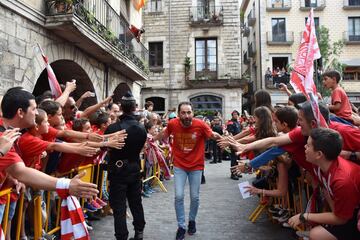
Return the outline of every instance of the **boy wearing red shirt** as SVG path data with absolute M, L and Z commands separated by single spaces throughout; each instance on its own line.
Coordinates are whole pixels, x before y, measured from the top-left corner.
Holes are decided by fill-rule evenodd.
M 1 105 L 3 116 L 3 122 L 1 128 L 3 130 L 10 128 L 19 128 L 21 129 L 33 127 L 35 124 L 35 116 L 37 112 L 35 98 L 32 94 L 28 92 L 21 87 L 15 87 L 8 90 L 4 96 Z M 0 157 L 0 174 L 6 178 L 7 174 L 9 174 L 23 183 L 36 188 L 52 191 L 56 190 L 56 187 L 58 179 L 47 175 L 37 170 L 26 167 L 23 162 L 20 156 L 21 154 L 17 143 L 15 143 L 13 147 L 4 156 Z M 69 190 L 69 194 L 84 197 L 90 197 L 95 196 L 98 192 L 95 184 L 85 183 L 80 180 L 82 173 L 71 180 Z M 2 178 L 0 181 L 2 182 L 6 179 Z
M 360 232 L 357 226 L 357 217 L 360 205 L 360 166 L 345 160 L 339 156 L 342 148 L 342 140 L 340 135 L 334 130 L 322 128 L 312 129 L 306 145 L 306 160 L 314 165 L 314 172 L 318 179 L 324 193 L 326 199 L 331 209 L 331 212 L 317 213 L 304 213 L 296 215 L 289 219 L 289 224 L 294 227 L 300 224 L 308 221 L 324 225 L 320 225 L 311 229 L 310 234 L 310 239 L 318 239 L 329 240 L 338 239 L 355 240 L 360 239 Z
M 330 111 L 333 112 L 339 117 L 351 123 L 353 122 L 352 117 L 352 108 L 349 100 L 347 96 L 345 91 L 339 86 L 339 82 L 341 78 L 340 73 L 336 71 L 327 71 L 322 75 L 323 79 L 323 84 L 325 88 L 330 89 L 332 90 L 331 99 L 331 105 L 328 106 Z
M 212 131 L 210 127 L 204 122 L 198 119 L 193 118 L 192 104 L 189 102 L 181 102 L 178 107 L 178 118 L 169 121 L 167 128 L 154 137 L 154 140 L 159 140 L 164 137 L 173 136 L 174 171 L 175 187 L 175 207 L 178 224 L 178 229 L 176 235 L 176 240 L 181 240 L 185 238 L 186 227 L 185 222 L 184 199 L 184 189 L 187 178 L 189 179 L 190 191 L 190 199 L 191 197 L 189 218 L 188 233 L 192 236 L 196 231 L 196 227 L 195 220 L 199 205 L 199 194 L 202 172 L 204 170 L 205 148 L 205 139 L 210 138 L 216 140 L 222 137 L 217 133 Z

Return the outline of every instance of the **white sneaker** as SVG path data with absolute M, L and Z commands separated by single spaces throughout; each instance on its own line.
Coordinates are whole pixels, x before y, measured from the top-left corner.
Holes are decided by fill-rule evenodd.
M 305 238 L 309 238 L 310 234 L 310 231 L 296 231 L 296 234 L 297 236 L 305 239 Z

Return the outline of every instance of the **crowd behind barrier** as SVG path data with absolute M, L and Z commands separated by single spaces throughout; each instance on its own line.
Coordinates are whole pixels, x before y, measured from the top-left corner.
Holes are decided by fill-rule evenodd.
M 272 149 L 254 147 L 253 151 L 244 151 L 258 141 L 265 140 L 271 137 L 279 137 L 278 132 L 287 134 L 295 129 L 300 129 L 297 125 L 298 112 L 288 107 L 279 106 L 275 108 L 271 105 L 271 97 L 266 91 L 260 90 L 255 95 L 256 108 L 252 117 L 246 112 L 240 116 L 239 111 L 233 110 L 230 121 L 224 121 L 220 113 L 216 113 L 212 116 L 198 116 L 214 131 L 222 136 L 219 142 L 211 140 L 205 143 L 207 156 L 213 164 L 220 163 L 225 159 L 231 160 L 231 179 L 237 180 L 245 173 L 254 173 L 256 178 L 249 190 L 254 195 L 259 195 L 259 204 L 249 216 L 250 221 L 255 222 L 262 213 L 266 213 L 273 222 L 277 222 L 286 227 L 293 227 L 301 233 L 316 226 L 312 221 L 304 222 L 297 226 L 291 226 L 288 221 L 293 216 L 298 214 L 328 211 L 327 207 L 319 200 L 325 195 L 315 186 L 316 182 L 303 153 L 301 160 L 290 152 L 295 148 L 284 148 L 265 156 Z M 111 214 L 111 209 L 109 205 L 108 158 L 108 149 L 121 149 L 127 136 L 123 131 L 112 134 L 105 134 L 107 127 L 118 121 L 122 108 L 109 97 L 95 105 L 89 107 L 83 111 L 77 111 L 85 99 L 94 95 L 87 92 L 76 102 L 71 96 L 66 101 L 56 102 L 48 91 L 41 96 L 37 96 L 39 110 L 34 110 L 35 125 L 28 128 L 14 145 L 14 149 L 24 160 L 26 166 L 44 172 L 58 178 L 72 178 L 80 173 L 82 182 L 96 184 L 98 191 L 97 197 L 89 198 L 79 194 L 82 212 L 88 218 L 94 218 L 93 213 L 102 211 Z M 31 236 L 35 239 L 54 239 L 60 236 L 62 213 L 61 200 L 55 190 L 43 192 L 36 188 L 21 188 L 21 183 L 10 176 L 2 186 L 0 194 L 2 213 L 2 229 L 6 239 L 24 240 Z M 146 102 L 144 110 L 136 109 L 135 116 L 138 121 L 143 124 L 147 132 L 147 138 L 141 156 L 139 167 L 142 178 L 142 196 L 146 198 L 155 192 L 154 188 L 158 186 L 162 191 L 167 192 L 163 182 L 173 177 L 173 167 L 172 138 L 165 140 L 155 140 L 157 136 L 176 115 L 176 109 L 170 109 L 163 117 L 153 112 L 153 102 Z M 359 151 L 356 136 L 360 136 L 356 118 L 358 113 L 353 112 L 346 96 L 335 86 L 338 81 L 337 73 L 324 73 L 324 85 L 333 90 L 333 99 L 328 108 L 336 114 L 330 116 L 331 126 L 340 132 L 344 141 L 342 156 L 357 163 Z M 64 93 L 68 94 L 76 89 L 76 84 L 73 82 L 66 85 Z M 300 103 L 289 94 L 289 103 L 301 109 Z M 91 221 L 85 220 L 84 227 L 88 230 L 92 230 Z M 250 167 L 244 162 L 235 163 L 239 159 L 251 159 Z M 343 135 L 346 127 L 351 128 L 351 134 Z M 304 137 L 302 136 L 302 142 L 299 146 L 304 152 Z M 295 113 L 297 119 L 291 119 L 290 112 Z M 292 165 L 296 165 L 299 169 L 294 172 Z M 289 93 L 284 83 L 282 90 Z M 341 128 L 334 121 L 341 122 Z M 283 114 L 288 120 L 282 121 Z M 262 158 L 260 165 L 258 157 Z M 256 166 L 251 171 L 251 165 Z

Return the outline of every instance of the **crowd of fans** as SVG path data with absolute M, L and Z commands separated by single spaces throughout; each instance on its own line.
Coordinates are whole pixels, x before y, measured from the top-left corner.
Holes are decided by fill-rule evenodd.
M 219 141 L 209 140 L 206 144 L 207 158 L 211 159 L 212 164 L 220 163 L 225 159 L 231 160 L 230 179 L 238 180 L 243 174 L 257 170 L 257 178 L 248 189 L 249 193 L 259 195 L 269 206 L 269 212 L 273 213 L 273 217 L 285 227 L 296 227 L 302 223 L 310 230 L 310 239 L 360 239 L 360 165 L 360 141 L 359 116 L 355 107 L 350 103 L 344 90 L 339 86 L 340 74 L 334 70 L 323 73 L 323 85 L 332 91 L 330 104 L 319 103 L 321 113 L 328 124 L 328 129 L 319 127 L 311 109 L 311 105 L 303 94 L 293 93 L 283 84 L 279 87 L 289 95 L 288 105 L 272 106 L 270 93 L 262 89 L 255 93 L 255 109 L 252 116 L 245 111 L 242 115 L 236 110 L 232 112 L 230 120 L 224 120 L 219 113 L 212 116 L 197 116 L 210 126 L 212 130 L 222 136 Z M 98 103 L 79 111 L 86 98 L 96 97 L 93 92 L 85 92 L 77 101 L 70 95 L 77 88 L 74 80 L 63 86 L 63 95 L 55 100 L 49 91 L 35 97 L 20 87 L 9 89 L 4 96 L 1 105 L 0 166 L 2 190 L 12 186 L 15 190 L 11 195 L 8 230 L 6 238 L 10 239 L 11 221 L 14 215 L 18 198 L 20 192 L 25 192 L 24 223 L 31 219 L 31 199 L 39 195 L 45 200 L 43 190 L 54 190 L 53 179 L 44 176 L 62 176 L 73 169 L 90 164 L 100 166 L 102 177 L 102 194 L 97 194 L 94 184 L 85 185 L 76 176 L 72 181 L 77 186 L 70 188 L 70 192 L 81 197 L 91 197 L 85 204 L 88 219 L 97 219 L 91 213 L 103 208 L 110 214 L 106 178 L 107 148 L 121 149 L 127 136 L 125 131 L 109 134 L 104 134 L 109 125 L 118 121 L 121 114 L 121 106 L 109 97 Z M 136 110 L 135 115 L 138 121 L 143 124 L 147 132 L 147 138 L 143 151 L 143 161 L 142 172 L 144 180 L 156 174 L 161 180 L 169 180 L 172 175 L 172 139 L 157 140 L 156 135 L 165 128 L 168 122 L 177 117 L 176 109 L 169 109 L 167 113 L 161 116 L 153 111 L 154 104 L 149 101 L 144 104 L 145 108 Z M 295 208 L 293 198 L 280 206 L 272 204 L 272 198 L 295 194 L 299 179 L 307 179 L 307 183 L 312 187 L 313 198 L 322 202 L 309 205 L 304 212 L 298 214 L 290 209 Z M 142 193 L 143 197 L 150 197 L 154 191 L 152 181 L 145 181 Z M 22 223 L 21 239 L 26 239 L 32 230 Z M 6 200 L 2 197 L 0 205 L 0 221 L 3 217 Z M 92 229 L 89 221 L 86 228 Z M 44 238 L 53 239 L 44 233 Z

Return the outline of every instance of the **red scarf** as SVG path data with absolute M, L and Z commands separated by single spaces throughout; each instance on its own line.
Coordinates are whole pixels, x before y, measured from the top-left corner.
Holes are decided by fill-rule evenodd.
M 62 179 L 58 179 L 56 186 L 56 191 L 59 196 L 62 200 L 61 205 L 61 240 L 73 240 L 71 239 L 80 240 L 90 240 L 90 238 L 86 225 L 82 209 L 79 202 L 76 197 L 70 195 L 69 193 L 70 179 L 60 178 Z

